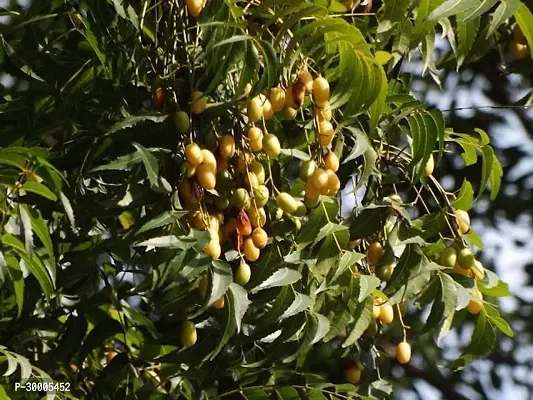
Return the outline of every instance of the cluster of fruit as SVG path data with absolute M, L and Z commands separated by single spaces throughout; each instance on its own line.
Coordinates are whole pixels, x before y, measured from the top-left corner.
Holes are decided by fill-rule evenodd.
M 237 132 L 219 137 L 216 148 L 203 148 L 195 143 L 189 143 L 184 149 L 185 167 L 183 172 L 187 176 L 179 185 L 178 192 L 182 205 L 189 210 L 188 221 L 193 228 L 210 232 L 210 240 L 204 249 L 205 253 L 216 259 L 221 257 L 225 245 L 237 252 L 238 267 L 235 272 L 235 282 L 245 286 L 251 278 L 251 270 L 248 262 L 253 263 L 259 259 L 261 252 L 268 244 L 268 235 L 264 228 L 267 221 L 265 207 L 272 196 L 267 184 L 272 187 L 278 210 L 276 218 L 281 218 L 284 214 L 296 222 L 318 204 L 320 195 L 336 195 L 341 186 L 337 173 L 341 161 L 330 148 L 335 133 L 331 123 L 332 113 L 329 102 L 330 90 L 328 81 L 320 76 L 314 79 L 308 70 L 304 69 L 299 73 L 295 82 L 284 88 L 279 85 L 246 101 L 247 126 L 243 134 Z M 306 183 L 302 202 L 286 192 L 279 192 L 270 172 L 271 162 L 281 154 L 281 145 L 277 135 L 267 132 L 265 121 L 270 120 L 277 113 L 282 113 L 285 120 L 296 118 L 298 111 L 303 105 L 306 93 L 310 96 L 315 111 L 316 145 L 308 147 L 315 149 L 311 158 L 300 165 L 300 178 Z M 191 114 L 199 115 L 208 107 L 207 97 L 199 90 L 191 94 Z M 174 125 L 179 134 L 187 135 L 190 130 L 189 115 L 182 110 L 173 114 Z M 192 345 L 196 340 L 196 336 L 190 333 L 192 329 L 188 321 L 184 326 L 185 336 L 195 338 L 182 343 L 187 346 Z M 202 299 L 206 297 L 208 281 L 207 275 L 200 278 L 200 292 Z M 216 308 L 224 308 L 224 299 L 223 296 L 211 305 Z M 245 100 L 251 92 L 252 85 L 247 85 L 242 96 Z M 153 96 L 159 96 L 157 89 Z
M 510 50 L 511 54 L 514 59 L 519 60 L 527 58 L 530 56 L 530 49 L 526 38 L 519 25 L 515 25 L 513 31 L 512 40 L 510 44 Z
M 440 264 L 446 267 L 456 273 L 472 278 L 476 281 L 481 281 L 485 276 L 484 268 L 480 261 L 476 259 L 471 249 L 462 245 L 457 245 L 454 243 L 443 251 L 440 256 Z M 470 218 L 467 212 L 463 210 L 457 209 L 454 213 L 458 233 L 461 235 L 467 234 L 470 229 Z M 478 314 L 482 308 L 482 295 L 475 286 L 471 292 L 472 299 L 469 302 L 467 309 L 471 314 Z
M 195 143 L 188 144 L 185 149 L 185 155 L 188 171 L 188 179 L 181 183 L 179 189 L 180 197 L 185 207 L 190 210 L 189 219 L 191 226 L 197 229 L 209 231 L 211 239 L 203 251 L 215 259 L 221 258 L 222 246 L 226 240 L 233 243 L 233 247 L 249 261 L 255 261 L 260 257 L 260 252 L 267 244 L 268 236 L 263 227 L 266 222 L 266 213 L 264 207 L 269 197 L 269 192 L 265 184 L 265 171 L 263 165 L 258 161 L 247 164 L 240 157 L 237 166 L 237 171 L 244 175 L 243 183 L 244 187 L 234 188 L 235 181 L 231 173 L 228 169 L 229 163 L 236 153 L 234 136 L 226 135 L 220 138 L 216 156 L 208 149 L 202 149 Z M 203 189 L 208 192 L 215 190 L 221 195 L 212 197 L 216 210 L 206 211 L 202 200 L 205 196 Z M 228 213 L 231 217 L 225 222 L 224 210 L 228 209 L 232 206 Z

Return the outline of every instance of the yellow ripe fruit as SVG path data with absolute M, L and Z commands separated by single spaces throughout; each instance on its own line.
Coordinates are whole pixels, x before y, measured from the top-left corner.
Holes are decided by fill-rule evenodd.
M 431 154 L 426 164 L 425 169 L 425 175 L 427 176 L 431 176 L 433 173 L 435 165 L 433 155 Z
M 181 326 L 180 331 L 180 341 L 184 347 L 190 347 L 194 345 L 197 341 L 197 333 L 196 328 L 193 322 L 189 321 L 184 321 Z
M 262 227 L 265 225 L 266 221 L 266 213 L 263 207 L 259 208 L 251 207 L 248 211 L 248 215 L 251 223 L 254 228 Z
M 286 106 L 283 111 L 284 113 L 284 118 L 287 120 L 293 120 L 295 119 L 297 115 L 297 111 L 295 108 L 288 106 Z
M 252 238 L 248 238 L 244 240 L 243 248 L 243 252 L 246 259 L 247 260 L 253 262 L 258 260 L 260 255 L 260 250 L 255 246 Z
M 197 19 L 199 16 L 204 6 L 205 2 L 205 0 L 186 0 L 186 5 L 189 13 L 193 18 Z
M 210 256 L 215 259 L 219 258 L 221 254 L 221 250 L 220 241 L 218 234 L 218 231 L 210 231 L 210 234 L 211 238 L 209 243 L 208 243 L 204 249 L 204 252 Z
M 372 311 L 372 315 L 373 319 L 378 319 L 380 315 L 381 311 L 381 308 L 377 305 L 374 304 L 373 307 Z
M 282 110 L 285 106 L 286 101 L 286 97 L 285 90 L 282 88 L 278 86 L 278 87 L 272 89 L 269 98 L 270 103 L 274 112 L 278 112 Z
M 323 103 L 329 100 L 330 96 L 330 89 L 329 84 L 326 79 L 320 76 L 315 79 L 313 83 L 313 95 L 315 102 L 319 103 Z
M 220 156 L 224 159 L 229 159 L 233 157 L 235 153 L 235 140 L 233 136 L 231 135 L 225 135 L 220 139 L 219 146 L 219 150 Z
M 329 151 L 325 158 L 325 165 L 326 169 L 331 170 L 334 172 L 337 172 L 339 168 L 340 164 L 339 158 L 337 156 L 334 152 L 330 151 Z
M 298 74 L 298 80 L 304 85 L 306 93 L 311 93 L 313 90 L 313 83 L 314 85 L 312 74 L 306 69 L 301 71 Z
M 242 260 L 235 274 L 235 279 L 236 283 L 242 286 L 246 285 L 249 281 L 251 277 L 251 270 L 249 265 L 243 261 Z
M 380 242 L 373 242 L 368 247 L 366 252 L 366 256 L 367 260 L 370 265 L 376 265 L 381 258 L 384 254 L 384 250 Z
M 187 162 L 187 176 L 188 178 L 193 177 L 196 173 L 197 167 Z
M 389 304 L 387 304 L 380 307 L 380 312 L 379 319 L 381 323 L 386 324 L 390 324 L 393 322 L 394 318 L 394 314 L 393 307 Z
M 254 173 L 257 177 L 260 185 L 264 185 L 266 176 L 265 174 L 265 170 L 262 164 L 258 161 L 253 161 L 249 166 L 249 171 Z
M 329 195 L 336 195 L 340 189 L 341 184 L 339 179 L 337 175 L 332 170 L 328 169 L 326 172 L 328 176 L 327 191 Z
M 197 144 L 193 143 L 190 144 L 185 147 L 185 153 L 186 161 L 191 165 L 195 167 L 201 164 L 203 160 L 202 150 L 200 148 Z
M 320 193 L 315 187 L 313 184 L 311 179 L 310 179 L 306 181 L 305 190 L 305 198 L 311 200 L 318 200 Z
M 278 194 L 276 198 L 276 202 L 278 206 L 279 207 L 285 212 L 289 214 L 293 214 L 297 209 L 298 208 L 298 204 L 294 198 L 289 194 L 285 192 L 281 192 L 283 193 Z
M 472 300 L 470 300 L 467 307 L 467 310 L 470 314 L 475 315 L 479 314 L 481 312 L 482 308 L 482 303 L 478 301 Z
M 315 114 L 317 115 L 318 119 L 319 122 L 324 121 L 330 121 L 332 118 L 332 113 L 329 102 L 326 102 L 321 105 L 323 106 L 315 106 Z
M 224 296 L 222 296 L 214 302 L 213 301 L 212 306 L 216 309 L 220 309 L 224 308 L 225 304 Z
M 216 185 L 216 174 L 209 165 L 205 164 L 201 164 L 197 169 L 196 175 L 200 184 L 204 189 L 209 190 L 213 190 Z
M 259 249 L 263 249 L 267 245 L 268 237 L 267 233 L 261 228 L 259 227 L 253 230 L 252 235 L 252 239 L 255 246 Z
M 263 116 L 263 104 L 260 98 L 261 97 L 254 97 L 249 101 L 247 109 L 247 114 L 250 122 L 254 123 L 260 120 Z
M 207 97 L 203 95 L 204 94 L 200 91 L 193 91 L 191 95 L 192 104 L 191 105 L 191 110 L 193 114 L 200 114 L 205 111 L 205 110 L 207 106 Z
M 261 101 L 263 109 L 263 116 L 265 120 L 270 120 L 274 115 L 274 110 L 269 100 L 270 99 L 267 99 L 265 95 L 261 94 L 259 97 Z
M 216 158 L 212 152 L 206 149 L 201 149 L 202 155 L 202 163 L 203 165 L 207 165 L 210 169 L 211 171 L 216 172 L 217 168 L 217 163 Z
M 281 150 L 281 146 L 278 137 L 273 134 L 266 134 L 263 138 L 262 143 L 263 149 L 267 155 L 271 157 L 271 158 L 275 158 L 280 154 Z
M 329 121 L 324 120 L 324 121 L 319 122 L 318 126 L 319 144 L 323 146 L 328 146 L 332 143 L 334 134 L 334 129 L 332 125 Z
M 201 278 L 199 284 L 199 292 L 202 299 L 204 299 L 207 293 L 208 287 L 208 280 L 207 275 L 203 274 Z
M 327 190 L 328 180 L 329 178 L 327 173 L 324 169 L 320 168 L 317 168 L 313 173 L 309 179 L 314 187 L 318 192 L 322 194 Z
M 510 45 L 510 52 L 512 57 L 516 60 L 520 60 L 528 58 L 530 54 L 530 50 L 528 45 L 518 43 L 517 41 L 513 40 Z
M 360 368 L 356 365 L 350 365 L 344 370 L 344 374 L 347 381 L 350 383 L 355 385 L 355 384 L 359 383 L 361 376 L 361 372 Z
M 285 106 L 294 109 L 296 112 L 296 109 L 299 107 L 295 104 L 293 94 L 293 86 L 292 84 L 287 87 L 286 94 Z
M 263 137 L 263 133 L 261 129 L 257 127 L 251 127 L 248 131 L 247 138 L 248 136 L 250 147 L 254 152 L 258 152 L 262 150 L 263 148 L 263 142 L 262 144 Z
M 480 313 L 483 307 L 482 301 L 483 299 L 481 292 L 476 288 L 473 288 L 471 295 L 475 298 L 470 300 L 467 307 L 467 311 L 472 315 L 476 315 Z
M 411 347 L 409 343 L 404 340 L 396 346 L 396 358 L 399 363 L 403 365 L 409 363 L 409 362 L 411 358 Z
M 207 226 L 204 220 L 203 215 L 200 211 L 195 211 L 191 214 L 189 214 L 188 218 L 191 226 L 196 229 L 203 230 L 207 230 Z
M 454 213 L 459 230 L 460 234 L 465 234 L 469 231 L 470 227 L 470 218 L 467 212 L 463 210 L 457 209 Z

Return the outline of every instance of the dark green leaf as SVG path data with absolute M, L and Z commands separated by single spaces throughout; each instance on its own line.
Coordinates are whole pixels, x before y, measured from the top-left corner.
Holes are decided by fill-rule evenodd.
M 368 327 L 372 321 L 372 317 L 373 301 L 371 297 L 367 297 L 363 302 L 359 304 L 354 314 L 355 324 L 351 330 L 348 336 L 342 345 L 343 348 L 350 346 L 357 341 Z

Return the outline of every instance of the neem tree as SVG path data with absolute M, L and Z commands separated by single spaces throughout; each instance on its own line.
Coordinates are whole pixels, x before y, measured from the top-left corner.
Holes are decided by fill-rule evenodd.
M 383 398 L 391 394 L 390 364 L 409 364 L 412 346 L 420 335 L 431 334 L 439 340 L 456 325 L 474 323 L 471 341 L 457 360 L 442 360 L 446 368 L 459 369 L 492 350 L 498 330 L 511 337 L 513 333 L 490 299 L 508 294 L 507 286 L 474 258 L 481 241 L 470 228 L 468 210 L 489 184 L 491 199 L 498 193 L 502 169 L 483 130 L 461 133 L 446 129 L 442 114 L 410 96 L 409 77 L 399 72 L 405 59 L 419 51 L 424 69 L 438 81 L 438 68 L 455 68 L 480 58 L 499 45 L 505 57 L 511 36 L 513 58 L 528 58 L 533 40 L 533 15 L 520 1 L 399 0 L 358 5 L 353 2 L 280 0 L 274 1 L 208 0 L 118 1 L 36 2 L 25 12 L 5 11 L 12 18 L 2 36 L 1 59 L 3 70 L 16 78 L 13 86 L 5 91 L 1 106 L 2 268 L 2 353 L 7 377 L 0 389 L 14 396 L 14 381 L 47 377 L 72 384 L 70 398 L 314 398 Z M 460 153 L 466 166 L 479 163 L 479 182 L 466 181 L 452 193 L 445 191 L 432 172 L 449 153 Z M 437 32 L 452 46 L 438 64 L 433 57 Z

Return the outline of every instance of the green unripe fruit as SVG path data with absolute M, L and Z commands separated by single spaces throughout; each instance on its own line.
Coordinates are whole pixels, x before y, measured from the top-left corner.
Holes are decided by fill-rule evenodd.
M 440 264 L 448 268 L 453 269 L 457 261 L 457 253 L 456 249 L 452 247 L 447 247 L 442 253 L 440 257 Z
M 392 263 L 379 267 L 376 274 L 382 281 L 389 281 L 392 276 L 394 271 L 395 265 L 396 264 Z
M 183 111 L 179 111 L 174 114 L 173 119 L 174 126 L 177 132 L 181 134 L 185 134 L 189 132 L 190 126 L 190 120 L 188 114 Z
M 316 163 L 312 160 L 306 160 L 308 161 L 304 161 L 300 167 L 299 174 L 300 179 L 304 181 L 304 182 L 308 180 L 313 174 L 316 168 Z
M 180 341 L 184 347 L 191 347 L 196 343 L 197 339 L 197 333 L 196 328 L 193 322 L 189 321 L 184 321 L 181 326 L 180 335 Z
M 298 208 L 298 204 L 294 198 L 289 194 L 284 192 L 281 192 L 276 198 L 276 202 L 279 207 L 285 212 L 289 214 L 293 214 L 297 209 Z
M 227 170 L 225 170 L 220 172 L 217 176 L 217 189 L 226 190 L 232 188 L 234 183 L 232 174 Z
M 297 208 L 293 215 L 297 217 L 302 217 L 306 215 L 307 213 L 307 208 L 303 202 L 301 201 L 297 201 Z
M 313 209 L 318 206 L 319 202 L 319 198 L 311 198 L 305 197 L 304 199 L 304 203 L 307 208 L 309 209 Z
M 458 251 L 457 255 L 457 259 L 460 266 L 464 269 L 469 269 L 473 267 L 475 263 L 475 258 L 472 252 L 469 248 L 463 248 Z
M 296 118 L 297 114 L 297 110 L 293 108 L 286 106 L 283 110 L 283 114 L 285 119 L 288 120 L 293 120 Z
M 269 191 L 267 187 L 263 185 L 260 185 L 258 189 L 254 189 L 253 192 L 255 202 L 256 206 L 260 208 L 265 206 L 267 204 L 269 197 Z
M 215 200 L 215 205 L 218 209 L 223 210 L 229 207 L 230 203 L 229 199 L 226 197 L 217 197 Z
M 217 145 L 218 141 L 218 138 L 214 130 L 210 130 L 204 135 L 204 139 L 206 147 L 210 149 L 214 149 Z
M 242 286 L 246 285 L 249 281 L 251 277 L 251 271 L 250 267 L 247 263 L 243 262 L 242 261 L 236 272 L 235 279 L 236 283 L 237 283 Z
M 247 190 L 243 188 L 238 188 L 235 192 L 232 197 L 232 203 L 234 207 L 240 210 L 249 208 L 250 206 L 250 197 Z

